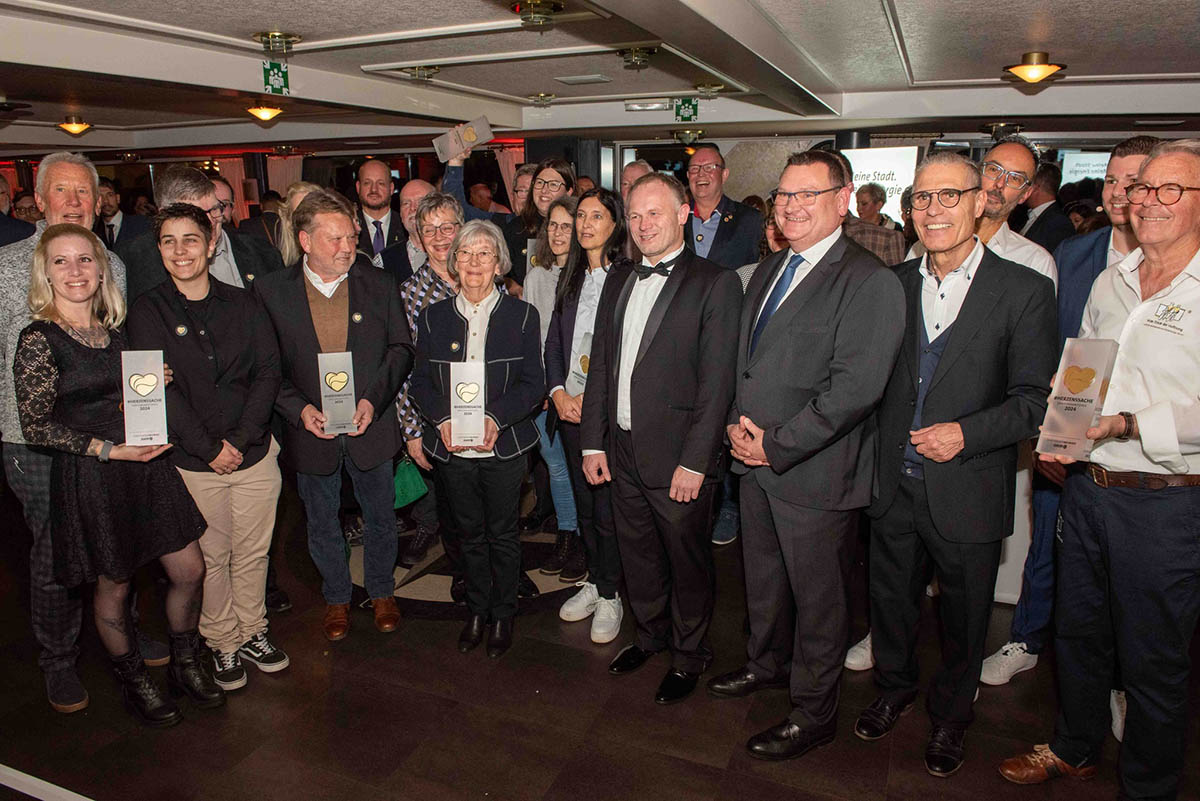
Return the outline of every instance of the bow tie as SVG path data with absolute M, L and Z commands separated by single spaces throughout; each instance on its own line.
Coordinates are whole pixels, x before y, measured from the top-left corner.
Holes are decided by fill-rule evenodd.
M 678 260 L 679 257 L 668 262 L 661 262 L 654 266 L 647 265 L 640 262 L 634 264 L 634 270 L 637 274 L 639 281 L 656 274 L 668 277 L 672 268 Z

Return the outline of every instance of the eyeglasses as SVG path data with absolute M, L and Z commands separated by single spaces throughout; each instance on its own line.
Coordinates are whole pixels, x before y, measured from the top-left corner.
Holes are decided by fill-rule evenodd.
M 944 188 L 936 190 L 914 192 L 911 197 L 911 205 L 914 210 L 925 210 L 931 205 L 933 197 L 936 196 L 940 205 L 944 208 L 952 208 L 958 205 L 964 193 L 979 190 L 979 185 L 965 189 L 951 188 Z
M 1022 172 L 1005 169 L 1002 165 L 994 162 L 985 162 L 980 166 L 983 177 L 989 180 L 998 182 L 1003 181 L 1009 187 L 1015 189 L 1023 189 L 1031 183 L 1031 179 Z
M 426 239 L 432 239 L 436 234 L 440 234 L 446 237 L 452 237 L 462 225 L 456 222 L 454 223 L 444 223 L 438 226 L 421 226 L 419 230 L 422 237 Z
M 478 263 L 483 264 L 489 264 L 494 262 L 497 258 L 496 252 L 489 250 L 481 250 L 473 252 L 462 248 L 455 251 L 455 260 L 461 262 L 467 262 L 473 259 Z
M 814 204 L 820 195 L 842 189 L 845 185 L 838 185 L 822 190 L 805 190 L 794 192 L 787 192 L 777 189 L 772 191 L 769 196 L 772 204 L 785 206 L 793 200 L 797 200 L 802 206 L 810 206 Z
M 701 164 L 687 167 L 687 176 L 695 176 L 703 172 L 710 175 L 715 173 L 724 169 L 724 164 L 714 163 Z
M 530 188 L 527 187 L 523 189 L 521 188 L 514 188 L 513 193 L 517 196 L 525 196 L 529 194 Z
M 230 201 L 219 201 L 219 207 L 222 209 L 230 209 L 234 207 L 234 202 Z
M 547 232 L 563 231 L 570 232 L 574 227 L 574 222 L 569 222 L 561 223 L 550 221 L 547 224 Z
M 1167 183 L 1157 186 L 1152 186 L 1142 183 L 1134 183 L 1127 187 L 1125 194 L 1131 203 L 1142 205 L 1153 194 L 1157 199 L 1158 203 L 1164 206 L 1169 206 L 1178 203 L 1185 191 L 1200 191 L 1200 187 L 1183 186 L 1175 183 Z
M 219 201 L 217 205 L 207 209 L 203 209 L 208 216 L 213 219 L 221 218 L 223 213 L 223 206 Z
M 544 180 L 539 178 L 533 181 L 532 188 L 536 190 L 539 190 L 543 188 L 550 190 L 552 192 L 557 192 L 566 186 L 565 182 L 556 180 Z

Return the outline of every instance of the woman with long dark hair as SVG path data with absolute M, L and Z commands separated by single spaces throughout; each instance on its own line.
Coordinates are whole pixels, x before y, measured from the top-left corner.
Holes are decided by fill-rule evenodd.
M 613 520 L 610 484 L 590 485 L 583 476 L 579 424 L 597 318 L 603 295 L 620 291 L 632 267 L 625 257 L 626 224 L 620 195 L 600 187 L 583 193 L 576 208 L 574 240 L 560 279 L 545 350 L 546 371 L 554 413 L 547 429 L 562 436 L 575 494 L 579 527 L 586 552 L 589 577 L 578 585 L 581 589 L 560 608 L 560 619 L 570 622 L 592 617 L 590 637 L 595 643 L 608 643 L 619 633 L 623 612 L 617 589 L 621 571 Z
M 539 162 L 535 171 L 528 200 L 519 214 L 514 215 L 504 226 L 504 236 L 510 252 L 512 267 L 510 272 L 506 277 L 510 292 L 520 296 L 520 288 L 524 285 L 526 270 L 532 244 L 548 214 L 550 204 L 558 198 L 575 193 L 576 183 L 575 171 L 569 163 L 560 157 L 548 157 Z

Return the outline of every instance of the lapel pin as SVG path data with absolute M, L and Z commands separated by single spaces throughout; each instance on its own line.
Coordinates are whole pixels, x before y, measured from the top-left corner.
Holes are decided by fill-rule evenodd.
M 358 323 L 362 321 L 363 317 L 361 313 L 356 312 L 352 314 L 352 318 L 353 322 Z
M 245 275 L 246 281 L 251 282 L 255 279 L 255 275 L 251 273 L 249 273 Z
M 188 330 L 186 326 L 182 325 L 176 327 L 175 331 L 176 335 L 181 337 L 186 335 Z
M 704 238 L 702 234 L 697 234 L 696 236 L 696 240 L 699 241 L 703 241 Z
M 453 341 L 450 345 L 451 351 L 457 352 L 461 347 L 459 342 Z
M 723 218 L 723 222 L 729 223 L 732 219 L 732 215 L 728 215 Z

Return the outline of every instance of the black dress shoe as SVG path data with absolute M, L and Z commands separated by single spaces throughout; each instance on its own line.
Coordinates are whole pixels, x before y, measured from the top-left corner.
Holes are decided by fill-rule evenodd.
M 608 669 L 611 675 L 622 675 L 630 673 L 641 667 L 647 660 L 653 656 L 656 652 L 645 651 L 636 645 L 628 645 L 611 662 Z
M 709 680 L 707 687 L 709 693 L 715 697 L 726 698 L 735 698 L 744 697 L 762 689 L 782 689 L 788 687 L 788 679 L 765 678 L 758 676 L 746 666 L 737 670 L 726 673 Z
M 747 743 L 747 748 L 753 757 L 766 760 L 785 760 L 799 757 L 813 749 L 833 742 L 836 734 L 836 723 L 832 721 L 824 726 L 811 728 L 803 728 L 790 720 L 785 721 L 750 738 Z
M 944 778 L 952 775 L 960 769 L 964 759 L 964 746 L 965 730 L 934 726 L 925 754 L 925 763 L 927 770 L 931 775 Z
M 890 701 L 883 697 L 879 697 L 865 710 L 861 713 L 853 729 L 857 737 L 866 741 L 877 740 L 889 734 L 900 717 L 913 709 L 913 702 L 911 698 L 906 701 Z
M 487 656 L 492 659 L 498 659 L 511 647 L 513 626 L 511 617 L 495 621 L 489 626 L 488 635 Z
M 472 614 L 460 633 L 458 641 L 458 650 L 463 653 L 467 653 L 479 645 L 483 638 L 486 625 L 486 617 L 482 615 Z
M 700 673 L 689 673 L 672 667 L 664 677 L 659 686 L 654 699 L 657 704 L 666 705 L 677 703 L 685 699 L 694 691 L 700 677 Z
M 518 579 L 518 600 L 530 600 L 540 596 L 540 590 L 522 569 Z

